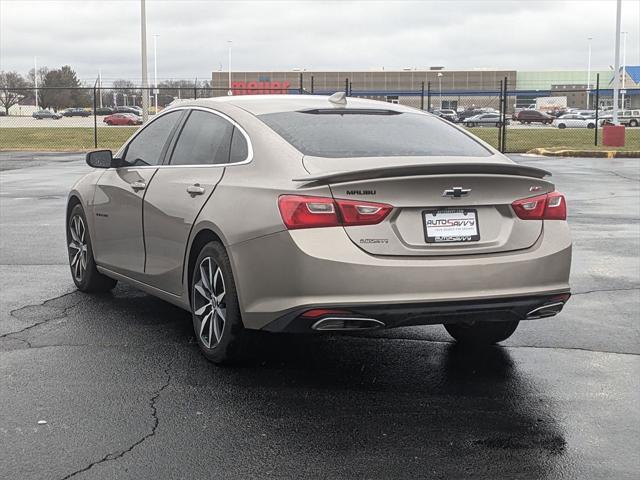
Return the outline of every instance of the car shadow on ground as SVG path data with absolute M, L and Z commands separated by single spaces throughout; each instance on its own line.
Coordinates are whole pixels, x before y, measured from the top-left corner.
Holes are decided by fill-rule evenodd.
M 311 335 L 257 334 L 252 337 L 253 359 L 237 367 L 218 367 L 208 362 L 198 351 L 189 313 L 130 287 L 118 286 L 112 294 L 86 295 L 78 292 L 31 309 L 42 319 L 48 315 L 57 321 L 28 330 L 26 338 L 32 346 L 60 343 L 114 345 L 153 350 L 159 358 L 158 364 L 170 365 L 171 384 L 163 392 L 163 402 L 169 402 L 176 423 L 167 426 L 178 439 L 187 434 L 204 445 L 221 441 L 242 443 L 244 452 L 264 447 L 255 432 L 267 432 L 271 448 L 281 452 L 274 471 L 284 476 L 295 473 L 299 467 L 293 456 L 305 455 L 311 463 L 322 464 L 327 475 L 390 478 L 402 470 L 406 476 L 433 474 L 459 477 L 479 474 L 485 477 L 520 475 L 536 477 L 552 476 L 567 447 L 553 401 L 545 393 L 544 380 L 526 375 L 508 349 L 500 347 L 470 349 L 451 343 L 336 335 Z M 217 428 L 225 432 L 224 440 L 192 424 L 190 407 L 198 409 L 202 418 L 215 417 Z M 239 475 L 248 474 L 241 463 L 228 463 L 227 472 Z M 28 307 L 14 313 L 17 318 L 31 313 Z M 465 459 L 464 463 L 451 462 L 451 456 Z M 516 456 L 519 460 L 505 463 L 505 458 Z M 220 411 L 233 413 L 227 418 L 221 417 Z

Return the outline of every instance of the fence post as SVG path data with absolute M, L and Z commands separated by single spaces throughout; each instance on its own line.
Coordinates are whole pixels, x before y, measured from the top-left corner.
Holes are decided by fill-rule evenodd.
M 429 80 L 427 83 L 427 111 L 431 112 L 431 83 Z
M 595 129 L 594 135 L 595 133 L 594 145 L 598 147 L 598 130 L 599 122 L 598 124 L 599 110 L 599 84 L 600 76 L 598 72 L 596 79 L 596 96 L 595 101 L 596 99 L 595 118 Z
M 304 93 L 303 82 L 303 74 L 302 71 L 299 75 L 299 93 L 302 94 Z
M 424 99 L 425 87 L 425 83 L 423 80 L 421 83 L 421 94 L 420 109 L 423 110 L 424 110 Z
M 314 94 L 314 77 L 312 74 L 311 79 L 311 83 L 310 88 L 311 94 Z
M 503 118 L 503 110 L 504 106 L 503 97 L 503 80 L 499 80 L 499 116 L 500 120 L 498 124 L 498 136 L 497 149 L 501 152 L 503 152 L 502 145 L 502 131 L 504 127 Z
M 94 148 L 98 148 L 97 131 L 97 115 L 96 108 L 97 110 L 96 87 L 97 81 L 96 79 L 96 84 L 94 84 L 93 93 L 93 106 L 94 128 Z
M 503 86 L 504 90 L 503 97 L 503 106 L 504 104 L 502 119 L 503 128 L 502 131 L 502 140 L 501 138 L 502 153 L 505 153 L 507 149 L 506 144 L 507 138 L 506 117 L 508 101 L 508 78 L 509 77 L 505 76 Z
M 347 78 L 345 78 L 345 93 L 348 97 L 349 93 L 349 79 Z

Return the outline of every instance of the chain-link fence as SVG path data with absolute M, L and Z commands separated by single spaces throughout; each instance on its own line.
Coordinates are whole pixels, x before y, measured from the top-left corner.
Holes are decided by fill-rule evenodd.
M 453 88 L 439 82 L 414 82 L 412 89 L 372 89 L 370 83 L 361 85 L 348 78 L 334 80 L 331 86 L 324 80 L 321 90 L 313 76 L 304 78 L 301 73 L 298 81 L 232 82 L 231 89 L 227 87 L 121 88 L 82 87 L 78 88 L 32 88 L 0 90 L 0 150 L 81 150 L 95 148 L 118 149 L 143 122 L 142 104 L 144 96 L 148 97 L 148 118 L 179 100 L 205 98 L 231 95 L 302 94 L 328 95 L 343 90 L 348 96 L 372 99 L 405 105 L 435 114 L 470 131 L 503 152 L 526 152 L 536 148 L 589 148 L 599 144 L 599 129 L 603 122 L 611 121 L 612 90 L 598 85 L 564 85 L 548 90 L 515 88 L 510 77 L 483 83 L 482 88 Z M 640 125 L 640 89 L 628 92 L 620 120 L 631 128 Z M 626 135 L 630 141 L 640 144 L 640 128 Z

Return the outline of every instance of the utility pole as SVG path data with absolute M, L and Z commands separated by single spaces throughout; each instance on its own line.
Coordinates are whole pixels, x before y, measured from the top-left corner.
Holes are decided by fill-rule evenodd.
M 98 83 L 99 101 L 99 105 L 101 109 L 103 106 L 103 102 L 101 88 L 102 90 L 102 84 L 101 69 L 99 69 L 98 76 Z
M 613 105 L 613 116 L 612 120 L 614 125 L 619 125 L 618 117 L 619 101 L 620 79 L 620 42 L 621 20 L 621 10 L 622 0 L 617 0 L 616 23 L 615 51 L 614 68 L 614 82 Z
M 591 43 L 592 41 L 592 37 L 588 37 L 588 59 L 587 82 L 586 105 L 586 109 L 590 109 L 590 90 L 591 82 L 590 84 L 591 76 L 591 63 L 592 47 Z
M 231 88 L 232 84 L 232 79 L 231 81 L 232 75 L 232 42 L 233 41 L 229 40 L 227 41 L 228 45 L 228 90 L 227 94 L 232 95 L 233 93 Z
M 142 100 L 143 122 L 148 121 L 148 105 L 149 101 L 148 90 L 147 57 L 146 27 L 146 11 L 145 0 L 140 0 L 141 12 L 141 46 L 142 76 Z
M 624 110 L 625 108 L 625 96 L 626 92 L 625 88 L 626 72 L 626 52 L 627 32 L 621 32 L 624 38 L 623 42 L 622 65 L 622 70 L 621 93 L 621 109 Z
M 155 113 L 158 114 L 158 88 L 157 65 L 157 40 L 158 34 L 153 34 L 154 42 L 154 95 Z
M 37 61 L 37 57 L 34 57 L 34 76 L 35 96 L 35 108 L 37 112 L 39 110 L 38 105 L 38 80 Z

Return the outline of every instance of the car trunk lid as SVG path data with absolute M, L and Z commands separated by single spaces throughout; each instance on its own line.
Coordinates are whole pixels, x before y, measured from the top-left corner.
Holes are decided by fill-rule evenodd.
M 510 204 L 516 200 L 553 191 L 554 185 L 542 178 L 550 173 L 536 168 L 515 164 L 504 157 L 497 155 L 477 161 L 469 157 L 426 157 L 334 159 L 305 156 L 303 162 L 310 176 L 294 180 L 301 182 L 301 188 L 325 184 L 330 186 L 334 198 L 384 203 L 394 206 L 392 213 L 379 224 L 344 227 L 346 233 L 355 244 L 370 254 L 408 256 L 434 256 L 507 252 L 531 247 L 541 235 L 543 224 L 541 220 L 520 220 L 513 211 Z

